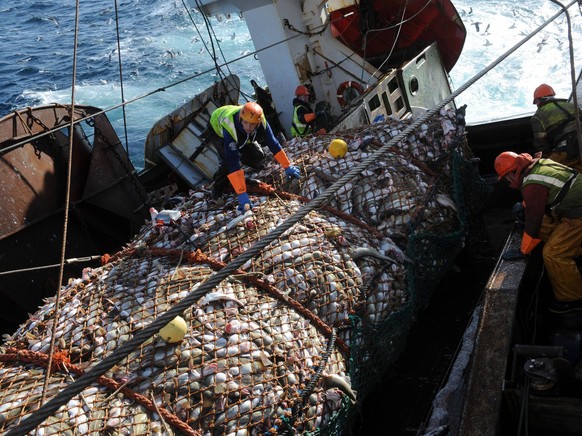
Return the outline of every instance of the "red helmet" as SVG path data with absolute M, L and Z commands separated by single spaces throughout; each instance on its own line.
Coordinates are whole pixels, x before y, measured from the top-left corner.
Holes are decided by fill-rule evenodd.
M 258 124 L 261 120 L 262 114 L 263 116 L 263 111 L 260 105 L 255 102 L 246 102 L 242 107 L 240 111 L 240 117 L 241 119 L 253 124 Z
M 541 84 L 535 89 L 533 97 L 533 104 L 536 104 L 536 100 L 537 100 L 544 97 L 550 97 L 555 96 L 555 93 L 552 87 L 546 84 Z
M 532 163 L 533 158 L 530 154 L 526 153 L 517 154 L 513 152 L 508 151 L 504 152 L 497 156 L 494 163 L 495 170 L 499 176 L 499 180 L 503 178 L 508 174 L 514 172 L 518 175 L 528 166 Z
M 298 85 L 295 91 L 295 95 L 297 96 L 308 95 L 310 94 L 308 89 L 307 87 L 303 85 Z

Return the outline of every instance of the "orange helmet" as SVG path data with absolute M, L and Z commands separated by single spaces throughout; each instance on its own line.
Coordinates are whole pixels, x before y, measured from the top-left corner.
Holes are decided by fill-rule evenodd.
M 530 154 L 526 153 L 517 154 L 509 151 L 510 152 L 503 152 L 496 157 L 494 164 L 495 170 L 499 176 L 499 180 L 506 176 L 508 174 L 514 172 L 519 176 L 524 169 L 532 163 L 533 159 Z
M 535 89 L 533 97 L 533 104 L 536 104 L 536 100 L 540 98 L 546 97 L 550 97 L 555 96 L 555 93 L 552 87 L 546 84 L 541 84 Z
M 298 85 L 295 91 L 295 95 L 297 96 L 308 95 L 310 94 L 308 89 L 307 87 L 303 85 Z
M 494 165 L 495 170 L 499 176 L 499 181 L 503 178 L 508 174 L 516 170 L 517 168 L 516 162 L 517 154 L 513 152 L 507 151 L 509 152 L 504 152 L 497 156 L 495 160 Z
M 240 111 L 240 117 L 241 119 L 253 124 L 258 124 L 261 120 L 263 114 L 263 110 L 260 105 L 255 102 L 246 102 L 242 107 Z

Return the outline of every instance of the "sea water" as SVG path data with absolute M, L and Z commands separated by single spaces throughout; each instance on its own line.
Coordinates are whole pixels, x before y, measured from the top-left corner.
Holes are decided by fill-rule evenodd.
M 119 136 L 129 149 L 132 160 L 138 169 L 143 167 L 143 145 L 149 130 L 156 121 L 213 83 L 219 76 L 216 66 L 220 66 L 220 74 L 234 73 L 240 77 L 243 93 L 251 99 L 251 78 L 264 86 L 263 76 L 253 54 L 254 48 L 243 18 L 235 14 L 207 19 L 190 6 L 194 3 L 186 0 L 126 0 L 93 2 L 81 0 L 78 16 L 74 0 L 3 0 L 0 6 L 3 31 L 0 35 L 0 117 L 18 108 L 57 102 L 84 104 L 110 110 L 108 114 Z M 570 61 L 566 18 L 562 16 L 532 38 L 512 55 L 457 97 L 457 105 L 467 104 L 467 122 L 478 122 L 512 115 L 533 113 L 532 90 L 541 82 L 550 83 L 561 97 L 569 97 L 571 88 Z M 559 8 L 549 0 L 497 1 L 459 0 L 454 3 L 467 29 L 467 38 L 463 52 L 450 74 L 453 90 L 459 89 L 557 12 Z M 582 22 L 578 9 L 573 7 L 571 11 L 574 46 L 582 40 Z M 581 61 L 578 55 L 575 60 L 576 70 Z M 78 49 L 74 51 L 75 39 Z

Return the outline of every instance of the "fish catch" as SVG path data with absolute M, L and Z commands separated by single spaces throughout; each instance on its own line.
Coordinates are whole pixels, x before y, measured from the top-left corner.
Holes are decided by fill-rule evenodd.
M 384 369 L 396 359 L 428 281 L 435 281 L 464 243 L 459 206 L 454 202 L 453 155 L 466 155 L 464 136 L 454 136 L 454 113 L 445 111 L 418 135 L 410 135 L 334 193 L 326 205 L 307 214 L 259 254 L 199 300 L 181 315 L 186 324 L 186 333 L 180 342 L 168 343 L 158 336 L 152 337 L 37 427 L 35 434 L 145 434 L 249 435 L 315 432 L 339 435 L 356 402 L 369 391 Z M 288 180 L 275 165 L 254 174 L 262 182 L 253 188 L 252 226 L 240 224 L 252 214 L 238 215 L 234 197 L 217 209 L 201 192 L 193 192 L 174 205 L 180 218 L 159 226 L 154 217 L 124 249 L 105 259 L 102 267 L 89 270 L 62 290 L 59 307 L 51 297 L 3 344 L 0 362 L 0 430 L 6 431 L 39 408 L 54 324 L 56 350 L 45 396 L 48 401 L 72 381 L 105 357 L 110 356 L 130 338 L 289 218 L 304 204 L 324 193 L 341 175 L 356 166 L 407 126 L 405 121 L 391 121 L 337 134 L 352 146 L 344 157 L 336 160 L 326 153 L 331 135 L 296 139 L 287 144 L 288 152 L 306 175 L 302 180 Z M 438 236 L 447 241 L 447 251 L 435 250 L 433 241 Z M 354 145 L 363 137 L 370 138 L 364 150 Z

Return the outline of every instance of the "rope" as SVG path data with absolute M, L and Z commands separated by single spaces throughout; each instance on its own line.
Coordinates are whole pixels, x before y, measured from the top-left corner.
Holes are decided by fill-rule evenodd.
M 325 191 L 309 203 L 300 207 L 296 213 L 286 219 L 282 224 L 252 246 L 215 274 L 150 324 L 137 333 L 129 340 L 117 348 L 115 352 L 106 357 L 78 379 L 37 410 L 35 414 L 28 417 L 21 422 L 19 426 L 9 431 L 6 436 L 24 435 L 45 420 L 73 397 L 104 374 L 157 332 L 174 318 L 182 313 L 204 295 L 236 271 L 312 211 L 320 208 L 331 199 L 336 192 L 370 165 L 374 163 L 393 147 L 416 130 L 427 120 L 439 113 L 439 111 L 521 46 L 563 13 L 562 10 L 543 24 L 533 33 L 526 37 L 491 64 L 431 109 L 423 116 L 419 117 L 405 129 L 392 139 L 342 176 Z M 171 84 L 171 87 L 203 74 L 201 73 Z M 161 90 L 159 89 L 123 104 L 139 100 Z M 277 42 L 260 50 L 266 50 L 282 42 Z M 118 105 L 102 112 L 113 110 L 121 105 Z M 574 4 L 578 0 L 573 0 L 568 7 Z M 244 58 L 255 54 L 249 54 L 237 59 Z
M 262 195 L 279 197 L 288 200 L 296 200 L 305 204 L 310 202 L 310 199 L 302 196 L 275 189 L 273 186 L 263 182 L 259 182 L 256 186 L 248 186 L 248 192 L 255 193 Z M 327 205 L 324 205 L 320 208 L 329 212 L 367 231 L 377 238 L 383 238 L 383 234 L 376 229 L 370 226 L 366 223 L 358 219 L 357 218 L 342 211 Z
M 237 270 L 234 272 L 242 281 L 243 279 L 251 284 L 270 293 L 273 297 L 287 305 L 311 321 L 316 328 L 327 337 L 333 337 L 334 333 L 333 329 L 320 319 L 317 315 L 295 300 L 282 293 L 275 287 L 264 280 L 248 274 L 243 270 Z M 181 249 L 151 248 L 147 249 L 130 249 L 123 252 L 123 256 L 116 256 L 115 260 L 132 256 L 141 257 L 149 255 L 156 257 L 168 257 L 182 259 L 191 264 L 207 264 L 217 270 L 224 268 L 227 264 L 212 258 L 206 255 L 199 250 L 187 252 Z M 349 348 L 344 341 L 337 339 L 338 348 L 349 358 Z M 108 263 L 114 259 L 110 257 L 103 259 Z
M 0 272 L 0 276 L 19 273 L 35 271 L 53 268 L 61 266 L 60 262 L 59 264 L 53 264 L 36 267 L 25 268 L 21 269 Z M 65 260 L 63 264 L 68 265 L 79 263 L 88 262 L 99 260 L 103 257 L 99 255 L 90 256 L 79 258 L 70 258 Z
M 332 330 L 332 334 L 329 339 L 328 346 L 321 360 L 321 364 L 317 368 L 307 385 L 303 390 L 300 395 L 301 403 L 303 403 L 307 397 L 311 394 L 318 380 L 319 380 L 327 362 L 333 351 L 337 338 L 335 330 Z M 297 417 L 299 413 L 299 404 L 297 404 L 293 407 L 292 420 L 294 421 Z
M 64 273 L 65 257 L 66 253 L 69 215 L 70 207 L 69 207 L 71 188 L 72 160 L 73 156 L 74 136 L 75 100 L 76 76 L 78 45 L 79 21 L 79 0 L 76 1 L 74 44 L 72 80 L 71 103 L 69 110 L 70 124 L 68 148 L 67 181 L 65 201 L 64 220 L 61 251 L 61 258 L 55 303 L 55 313 L 54 320 L 51 327 L 51 338 L 49 350 L 47 369 L 44 380 L 42 395 L 39 404 L 43 404 L 45 400 L 49 381 L 56 338 L 57 321 L 59 316 L 61 292 Z
M 115 6 L 116 28 L 117 47 L 118 55 L 119 71 L 120 87 L 121 101 L 125 102 L 124 94 L 123 75 L 120 41 L 119 26 L 118 1 L 115 0 Z M 128 133 L 127 130 L 127 120 L 126 115 L 125 106 L 123 106 L 123 123 L 126 148 L 126 152 L 129 157 Z
M 5 362 L 19 362 L 28 363 L 47 368 L 47 372 L 51 371 L 71 372 L 77 375 L 84 375 L 84 370 L 77 365 L 71 363 L 66 351 L 55 352 L 52 359 L 43 353 L 26 350 L 19 350 L 15 348 L 8 348 L 7 353 L 0 355 L 0 361 Z M 155 402 L 144 396 L 126 387 L 124 383 L 118 382 L 109 377 L 102 376 L 97 379 L 97 383 L 109 389 L 114 392 L 120 392 L 128 398 L 136 401 L 152 412 L 157 413 L 160 415 L 177 429 L 188 435 L 196 436 L 200 436 L 199 432 L 193 430 L 191 427 L 165 408 L 160 408 Z
M 215 68 L 205 70 L 172 83 L 163 87 L 146 93 L 121 103 L 99 111 L 92 113 L 92 115 L 77 119 L 73 124 L 77 124 L 101 114 L 107 113 L 151 96 L 160 92 L 165 92 L 166 90 L 185 83 L 189 81 L 214 72 Z M 239 61 L 255 55 L 260 52 L 268 50 L 276 46 L 284 43 L 299 36 L 296 35 L 269 45 L 261 49 L 246 54 L 227 62 L 218 65 L 219 68 Z M 60 128 L 54 128 L 34 137 L 37 139 L 49 135 L 56 131 L 60 130 Z M 30 142 L 30 138 L 29 138 L 9 146 L 12 148 L 20 147 Z

